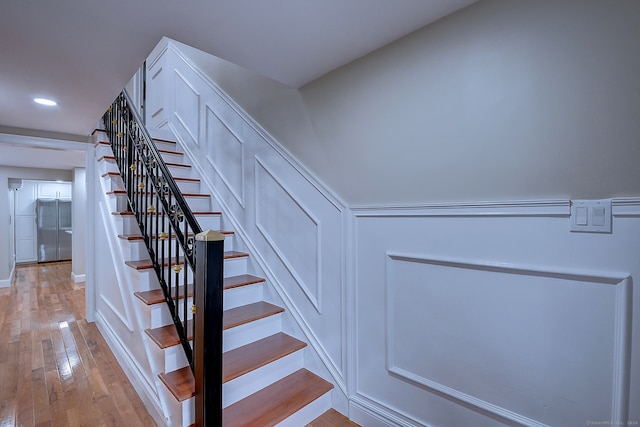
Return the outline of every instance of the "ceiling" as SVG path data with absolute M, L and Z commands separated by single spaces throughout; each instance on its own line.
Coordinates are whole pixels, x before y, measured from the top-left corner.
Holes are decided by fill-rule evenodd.
M 113 0 L 108 2 L 95 0 L 3 0 L 0 23 L 0 133 L 41 133 L 61 139 L 85 141 L 106 108 L 128 81 L 162 37 L 166 36 L 213 54 L 293 87 L 299 87 L 334 69 L 370 52 L 471 3 L 476 0 L 191 0 L 184 2 L 161 0 Z M 39 96 L 57 100 L 57 107 L 46 107 L 35 104 L 32 99 Z

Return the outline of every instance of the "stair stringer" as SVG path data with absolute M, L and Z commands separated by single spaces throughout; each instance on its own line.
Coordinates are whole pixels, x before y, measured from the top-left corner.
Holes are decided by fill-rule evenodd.
M 117 284 L 127 312 L 127 329 L 143 343 L 146 360 L 139 360 L 123 342 L 127 342 L 126 337 L 121 337 L 104 314 L 96 308 L 96 325 L 114 353 L 120 365 L 127 374 L 139 395 L 143 400 L 152 417 L 160 425 L 170 425 L 169 421 L 173 412 L 170 397 L 164 392 L 165 388 L 159 379 L 157 374 L 164 371 L 164 367 L 160 367 L 154 357 L 155 345 L 149 339 L 144 331 L 145 322 L 142 318 L 144 313 L 138 307 L 140 303 L 134 296 L 134 292 L 138 290 L 133 275 L 135 273 L 124 262 L 128 260 L 124 248 L 127 243 L 117 237 L 123 232 L 117 228 L 123 225 L 118 223 L 118 219 L 112 215 L 114 201 L 109 199 L 117 196 L 106 194 L 110 189 L 106 188 L 105 180 L 101 175 L 108 167 L 97 166 L 96 171 L 96 195 L 98 200 L 96 210 L 99 220 L 95 225 L 103 227 L 105 237 L 117 279 Z
M 242 223 L 236 217 L 201 165 L 197 158 L 189 149 L 171 121 L 169 121 L 164 128 L 157 131 L 170 133 L 165 136 L 176 141 L 195 173 L 201 180 L 201 184 L 212 196 L 211 202 L 217 204 L 216 209 L 222 212 L 223 219 L 230 224 L 224 228 L 234 229 L 236 249 L 249 253 L 251 259 L 257 270 L 252 273 L 266 278 L 265 289 L 265 300 L 284 307 L 283 331 L 306 341 L 309 345 L 305 350 L 305 366 L 311 371 L 317 374 L 334 385 L 331 395 L 331 406 L 341 412 L 347 415 L 349 406 L 347 386 L 345 381 L 339 370 L 333 363 L 327 352 L 295 304 L 270 268 L 267 262 L 249 236 Z M 343 253 L 347 250 L 341 246 L 345 243 L 341 240 L 340 246 Z M 282 154 L 272 143 L 274 149 Z M 152 137 L 155 130 L 150 130 Z M 285 156 L 290 163 L 289 157 Z

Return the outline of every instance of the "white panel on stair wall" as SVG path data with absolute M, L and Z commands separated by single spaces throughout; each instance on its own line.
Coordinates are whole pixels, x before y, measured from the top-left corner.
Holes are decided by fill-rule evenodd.
M 320 228 L 319 221 L 301 203 L 298 198 L 285 188 L 261 162 L 256 160 L 256 183 L 255 187 L 256 199 L 256 225 L 271 247 L 278 255 L 292 276 L 318 311 L 321 311 L 320 276 Z
M 611 396 L 617 380 L 616 346 L 629 344 L 616 342 L 615 326 L 629 314 L 626 310 L 616 311 L 620 293 L 616 286 L 627 286 L 623 279 L 611 280 L 586 275 L 574 277 L 551 271 L 538 271 L 525 267 L 497 267 L 490 263 L 444 260 L 425 256 L 389 253 L 387 262 L 386 305 L 386 329 L 387 369 L 394 377 L 483 405 L 501 407 L 500 414 L 510 415 L 514 421 L 523 416 L 546 425 L 562 425 L 569 420 L 581 425 L 583 419 L 596 420 L 603 414 L 611 414 L 615 406 Z M 585 307 L 578 311 L 566 310 L 570 306 Z
M 174 114 L 184 131 L 181 136 L 188 136 L 189 142 L 198 145 L 199 143 L 198 135 L 200 120 L 200 95 L 187 79 L 176 69 L 174 77 L 175 92 L 175 109 Z
M 354 361 L 354 398 L 372 413 L 391 414 L 388 420 L 405 419 L 408 425 L 522 425 L 535 426 L 586 425 L 587 421 L 622 421 L 639 419 L 640 368 L 634 355 L 639 351 L 640 294 L 631 290 L 640 275 L 636 254 L 640 252 L 640 218 L 616 215 L 614 206 L 614 231 L 611 235 L 583 237 L 568 232 L 569 215 L 547 213 L 544 207 L 520 209 L 515 202 L 512 215 L 507 212 L 487 212 L 469 205 L 449 215 L 442 208 L 355 210 L 355 298 Z
M 244 185 L 245 168 L 244 157 L 244 143 L 240 136 L 236 133 L 231 128 L 211 104 L 206 104 L 206 127 L 205 140 L 207 144 L 206 148 L 208 161 L 241 206 L 244 206 Z

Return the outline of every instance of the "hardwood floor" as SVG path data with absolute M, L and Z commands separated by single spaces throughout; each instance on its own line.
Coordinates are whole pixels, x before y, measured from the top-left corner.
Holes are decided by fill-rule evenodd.
M 84 283 L 74 284 L 71 279 L 71 262 L 63 262 L 16 267 L 17 277 L 10 288 L 0 289 L 0 427 L 17 426 L 152 426 L 156 425 L 107 346 L 95 325 L 85 320 L 85 304 Z

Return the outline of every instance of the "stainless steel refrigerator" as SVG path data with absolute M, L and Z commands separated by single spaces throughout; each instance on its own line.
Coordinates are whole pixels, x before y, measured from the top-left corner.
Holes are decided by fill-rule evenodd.
M 53 199 L 37 199 L 37 226 L 38 262 L 44 262 L 66 260 L 71 259 L 72 251 L 71 201 L 67 200 Z

